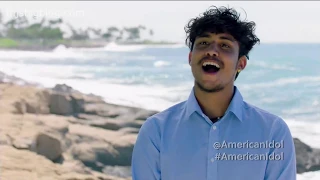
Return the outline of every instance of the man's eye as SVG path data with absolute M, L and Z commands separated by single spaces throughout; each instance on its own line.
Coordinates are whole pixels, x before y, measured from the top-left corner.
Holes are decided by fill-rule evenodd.
M 221 47 L 226 48 L 230 48 L 230 46 L 226 44 L 221 44 Z
M 202 41 L 197 44 L 202 45 L 207 45 L 209 43 L 205 41 Z

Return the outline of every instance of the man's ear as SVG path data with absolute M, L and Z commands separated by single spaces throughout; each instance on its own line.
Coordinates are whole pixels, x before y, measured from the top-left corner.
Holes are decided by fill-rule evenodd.
M 244 70 L 247 64 L 247 58 L 244 54 L 244 56 L 240 57 L 238 61 L 238 63 L 237 70 L 241 70 L 240 71 Z
M 188 60 L 189 58 L 188 62 L 189 60 L 189 66 L 191 63 L 192 52 L 190 50 L 189 55 Z

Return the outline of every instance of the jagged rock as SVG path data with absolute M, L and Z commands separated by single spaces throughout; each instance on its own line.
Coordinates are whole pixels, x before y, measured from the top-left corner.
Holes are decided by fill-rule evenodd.
M 111 176 L 97 172 L 90 171 L 86 170 L 84 173 L 80 173 L 59 164 L 56 164 L 44 157 L 27 150 L 18 150 L 12 147 L 4 145 L 1 145 L 0 148 L 1 149 L 0 158 L 1 179 L 6 180 L 20 180 L 22 179 L 31 180 L 35 179 L 40 180 L 93 180 L 124 180 L 124 179 Z
M 23 138 L 19 138 L 17 139 L 11 138 L 11 145 L 17 149 L 24 149 L 29 150 L 32 144 L 32 140 L 31 139 Z
M 50 103 L 49 108 L 50 106 L 50 112 L 54 114 L 65 115 L 71 115 L 75 112 L 74 111 L 72 106 L 71 97 L 68 95 L 57 93 L 52 93 L 50 99 Z
M 135 120 L 145 120 L 149 117 L 159 112 L 155 111 L 141 109 L 141 110 L 136 113 L 134 117 Z
M 102 119 L 105 118 L 97 115 L 95 115 L 81 113 L 79 113 L 74 116 L 77 118 L 83 120 L 95 120 Z
M 27 113 L 48 114 L 49 112 L 48 102 L 49 100 L 49 93 L 47 90 L 32 86 L 20 86 L 9 84 L 0 84 L 1 97 L 0 106 L 0 113 L 10 113 L 23 114 Z
M 129 166 L 131 163 L 132 152 L 133 148 L 136 138 L 137 134 L 125 134 L 118 131 L 106 130 L 100 128 L 90 127 L 83 125 L 70 125 L 69 129 L 69 139 L 72 139 L 73 144 L 70 151 L 74 158 L 79 160 L 88 166 L 96 170 L 101 171 L 105 165 L 116 165 Z
M 91 169 L 83 164 L 81 161 L 77 160 L 70 160 L 68 161 L 64 161 L 62 165 L 65 168 L 72 170 L 74 172 L 80 173 L 83 174 L 89 174 L 91 173 Z
M 116 176 L 119 177 L 130 177 L 132 176 L 131 171 L 131 167 L 129 166 L 105 166 L 103 170 L 102 171 L 103 173 Z
M 6 105 L 1 106 L 1 103 L 8 104 L 13 104 L 12 112 L 19 114 L 31 113 L 32 114 L 47 114 L 51 113 L 54 114 L 70 116 L 70 115 L 75 116 L 78 114 L 87 114 L 101 116 L 101 117 L 118 118 L 128 120 L 144 120 L 148 117 L 156 113 L 155 111 L 151 111 L 138 108 L 122 106 L 111 104 L 106 103 L 101 97 L 93 95 L 89 95 L 83 94 L 73 89 L 69 86 L 64 84 L 65 85 L 57 85 L 51 90 L 44 89 L 33 87 L 22 87 L 11 85 L 6 85 L 4 92 L 2 93 L 5 98 L 2 102 L 0 102 L 0 111 L 7 109 L 2 107 Z
M 82 120 L 73 120 L 69 122 L 76 124 L 74 123 L 85 125 L 102 128 L 103 129 L 114 130 L 118 130 L 124 128 L 134 128 L 139 129 L 142 125 L 145 122 L 141 120 L 132 121 L 117 119 L 109 118 L 105 118 L 94 116 L 93 115 L 90 119 L 89 117 L 91 116 L 87 116 L 88 119 Z
M 85 104 L 84 107 L 84 113 L 88 114 L 97 115 L 103 117 L 109 117 L 114 118 L 119 116 L 120 114 L 121 113 L 112 110 L 107 104 L 103 103 L 91 103 L 89 104 Z
M 129 121 L 134 120 L 145 120 L 150 116 L 158 112 L 154 111 L 146 110 L 142 109 L 133 107 L 121 106 L 112 104 L 104 103 L 91 103 L 89 104 L 85 104 L 84 107 L 84 113 L 93 115 L 97 115 L 102 117 L 106 117 L 124 119 Z
M 115 164 L 109 164 L 112 165 L 116 165 L 129 166 L 131 165 L 132 153 L 137 136 L 136 134 L 124 134 L 112 142 L 113 147 L 119 152 L 121 158 L 118 158 Z
M 312 148 L 298 139 L 299 138 L 294 138 L 295 147 L 297 164 L 297 173 L 301 173 L 311 171 L 316 171 L 320 170 L 320 149 L 316 149 Z
M 75 144 L 71 149 L 71 154 L 72 152 L 74 158 L 81 161 L 82 163 L 96 171 L 102 171 L 102 170 L 106 164 L 114 163 L 115 158 L 119 157 L 119 153 L 113 148 L 113 146 L 107 143 L 97 141 L 89 144 L 87 143 L 83 143 Z
M 125 134 L 135 134 L 139 133 L 139 128 L 127 127 L 119 129 L 119 131 Z
M 53 161 L 55 161 L 60 158 L 61 158 L 62 154 L 62 148 L 61 143 L 59 139 L 54 137 L 51 135 L 43 133 L 39 133 L 36 137 L 34 144 L 33 150 L 37 153 L 44 156 L 49 159 Z
M 92 121 L 87 124 L 94 127 L 104 128 L 102 129 L 118 130 L 122 128 L 130 127 L 135 128 L 140 128 L 142 126 L 143 122 L 144 121 L 137 121 L 115 120 L 100 120 L 96 121 Z
M 26 102 L 26 111 L 27 113 L 38 114 L 48 114 L 50 113 L 49 104 L 50 99 L 50 95 L 49 91 L 45 90 L 40 91 L 36 92 L 35 97 L 36 98 L 29 98 L 25 100 Z
M 70 95 L 71 99 L 72 99 L 71 102 L 73 109 L 74 113 L 76 114 L 84 112 L 84 105 L 89 102 L 87 102 L 84 95 L 82 94 L 76 93 L 74 93 Z
M 14 102 L 14 106 L 16 109 L 16 113 L 19 114 L 25 114 L 27 111 L 26 103 L 24 99 L 23 99 L 20 101 Z
M 52 88 L 53 91 L 60 93 L 66 93 L 68 94 L 74 92 L 73 88 L 72 87 L 65 84 L 56 84 L 55 87 Z

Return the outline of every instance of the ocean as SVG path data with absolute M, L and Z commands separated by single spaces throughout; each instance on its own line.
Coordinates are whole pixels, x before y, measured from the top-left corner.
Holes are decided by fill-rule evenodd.
M 188 49 L 184 44 L 172 45 L 119 45 L 112 43 L 104 48 L 66 48 L 62 44 L 51 52 L 21 51 L 0 51 L 0 71 L 32 82 L 39 83 L 46 87 L 52 87 L 56 84 L 67 84 L 85 93 L 93 93 L 104 97 L 107 102 L 138 107 L 160 111 L 187 99 L 193 84 L 193 78 L 188 61 Z M 246 69 L 242 71 L 235 83 L 246 101 L 281 117 L 286 121 L 290 128 L 293 136 L 298 138 L 312 147 L 320 148 L 320 44 L 259 44 L 252 50 Z M 298 175 L 298 180 L 320 180 L 320 171 Z

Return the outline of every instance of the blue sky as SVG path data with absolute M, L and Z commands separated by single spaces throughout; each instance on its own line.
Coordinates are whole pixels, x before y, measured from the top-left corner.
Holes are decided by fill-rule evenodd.
M 236 8 L 244 15 L 244 9 L 248 20 L 255 21 L 257 25 L 256 32 L 262 43 L 271 42 L 312 42 L 320 43 L 320 22 L 319 18 L 320 1 L 312 1 L 308 2 L 302 1 L 290 1 L 276 2 L 278 1 L 254 2 L 248 1 L 244 2 L 238 1 L 233 2 L 231 1 L 205 1 L 201 2 L 195 1 L 178 1 L 174 2 L 168 1 L 150 2 L 138 1 L 119 1 L 115 2 L 109 1 L 102 1 L 90 2 L 78 1 L 62 2 L 64 1 L 40 2 L 36 1 L 32 2 L 0 2 L 0 10 L 4 13 L 5 19 L 11 16 L 16 12 L 31 18 L 37 16 L 45 16 L 49 18 L 60 16 L 66 21 L 77 27 L 85 27 L 90 26 L 103 28 L 114 25 L 119 27 L 128 26 L 133 26 L 141 24 L 153 29 L 155 34 L 156 40 L 166 40 L 183 42 L 185 37 L 184 27 L 189 19 L 198 15 L 207 9 L 211 5 L 221 6 L 222 5 Z

